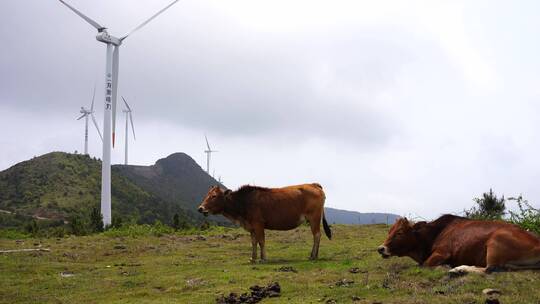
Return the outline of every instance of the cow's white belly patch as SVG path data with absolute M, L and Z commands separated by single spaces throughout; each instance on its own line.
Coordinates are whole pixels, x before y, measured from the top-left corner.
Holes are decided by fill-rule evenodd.
M 302 215 L 304 214 L 300 215 L 298 222 L 298 225 L 300 225 L 306 221 L 306 219 L 304 215 Z

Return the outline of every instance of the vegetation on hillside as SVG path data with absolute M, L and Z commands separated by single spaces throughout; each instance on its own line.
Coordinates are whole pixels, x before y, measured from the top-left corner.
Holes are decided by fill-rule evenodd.
M 113 170 L 121 174 L 127 178 L 142 189 L 153 194 L 163 200 L 169 202 L 178 202 L 183 209 L 189 212 L 191 217 L 198 222 L 209 220 L 213 222 L 218 222 L 224 225 L 230 225 L 230 222 L 221 216 L 211 216 L 207 218 L 196 212 L 197 208 L 206 195 L 210 187 L 216 185 L 224 186 L 209 175 L 188 155 L 184 153 L 175 153 L 158 160 L 154 165 L 148 166 L 117 165 L 113 166 Z
M 40 219 L 39 226 L 57 226 L 74 219 L 88 219 L 92 209 L 99 206 L 101 181 L 101 162 L 86 155 L 71 154 L 59 152 L 53 152 L 18 164 L 0 173 L 0 210 L 4 210 L 1 215 L 4 220 L 0 221 L 0 227 L 20 227 L 28 222 L 28 218 Z M 180 202 L 165 201 L 145 191 L 123 176 L 113 170 L 112 175 L 112 202 L 113 218 L 136 223 L 152 223 L 157 220 L 171 224 L 174 213 L 179 213 L 184 220 L 191 221 L 180 207 Z M 48 223 L 42 219 L 49 219 L 54 223 Z

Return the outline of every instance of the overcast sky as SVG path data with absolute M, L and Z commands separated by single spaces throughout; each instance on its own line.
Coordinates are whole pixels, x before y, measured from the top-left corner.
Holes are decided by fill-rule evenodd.
M 205 167 L 205 132 L 215 150 L 212 167 L 230 189 L 248 183 L 271 187 L 308 182 L 321 182 L 327 194 L 327 206 L 363 212 L 389 212 L 416 217 L 432 218 L 446 212 L 456 213 L 473 205 L 472 198 L 492 188 L 496 193 L 508 196 L 522 194 L 538 207 L 540 200 L 540 133 L 540 39 L 539 2 L 533 1 L 324 1 L 182 0 L 125 41 L 121 48 L 119 92 L 132 104 L 137 140 L 130 143 L 130 164 L 149 165 L 173 152 L 186 152 Z M 97 83 L 96 114 L 100 128 L 103 124 L 103 85 L 105 62 L 105 45 L 95 40 L 96 30 L 56 0 L 4 0 L 0 5 L 0 171 L 26 159 L 52 151 L 83 151 L 84 121 L 76 121 L 81 106 L 90 106 L 93 87 Z M 121 36 L 167 4 L 168 0 L 137 1 L 67 0 L 70 4 L 108 28 L 111 34 Z M 124 115 L 118 115 L 119 142 L 112 155 L 113 163 L 123 163 Z M 90 155 L 101 158 L 101 143 L 93 127 L 90 132 Z

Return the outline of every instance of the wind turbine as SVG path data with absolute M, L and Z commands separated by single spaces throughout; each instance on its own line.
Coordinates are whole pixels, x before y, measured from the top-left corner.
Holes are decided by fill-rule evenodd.
M 127 109 L 123 110 L 126 116 L 125 129 L 125 165 L 128 165 L 128 146 L 129 138 L 128 140 L 129 135 L 128 128 L 128 120 L 131 124 L 133 135 L 134 140 L 136 140 L 133 121 L 132 116 L 132 111 L 130 107 L 124 97 L 122 95 L 122 98 L 124 102 Z
M 83 118 L 85 118 L 85 137 L 84 150 L 84 154 L 87 155 L 88 153 L 88 119 L 89 115 L 92 119 L 92 120 L 101 139 L 102 141 L 103 139 L 101 133 L 95 118 L 93 114 L 94 112 L 93 107 L 94 109 L 95 90 L 95 86 L 94 89 L 92 101 L 90 110 L 87 109 L 83 107 L 81 107 L 80 113 L 82 113 L 82 115 L 76 120 L 79 120 Z
M 207 150 L 203 151 L 207 154 L 207 174 L 209 174 L 210 165 L 211 153 L 218 152 L 217 150 L 212 150 L 210 146 L 206 135 L 205 134 L 205 138 L 207 146 Z
M 58 0 L 63 4 L 99 31 L 95 39 L 107 45 L 106 52 L 105 91 L 104 130 L 102 165 L 101 213 L 103 217 L 103 222 L 105 226 L 111 225 L 111 127 L 111 119 L 112 121 L 112 146 L 114 149 L 115 139 L 115 126 L 118 82 L 119 66 L 119 49 L 124 40 L 130 35 L 144 26 L 174 4 L 180 0 L 175 0 L 171 3 L 122 37 L 118 38 L 111 35 L 107 32 L 107 28 L 88 17 L 62 0 Z

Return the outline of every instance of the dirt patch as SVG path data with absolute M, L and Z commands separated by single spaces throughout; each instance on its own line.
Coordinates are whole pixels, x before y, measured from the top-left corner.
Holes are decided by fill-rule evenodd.
M 340 287 L 348 287 L 353 286 L 351 285 L 355 283 L 354 282 L 353 280 L 345 279 L 345 278 L 340 280 L 335 283 L 335 286 Z
M 222 234 L 215 237 L 218 238 L 233 241 L 238 239 L 241 235 L 242 234 Z
M 281 288 L 278 282 L 268 284 L 266 287 L 263 287 L 256 285 L 250 287 L 251 293 L 244 293 L 239 296 L 239 295 L 235 293 L 231 293 L 227 296 L 221 296 L 216 299 L 216 304 L 226 304 L 249 303 L 258 303 L 263 299 L 267 297 L 280 297 Z
M 189 288 L 195 288 L 206 284 L 206 280 L 205 282 L 202 278 L 192 278 L 194 279 L 190 279 L 186 280 L 186 287 Z
M 354 268 L 350 268 L 349 271 L 349 272 L 353 274 L 362 273 L 367 273 L 367 270 L 361 270 L 361 269 L 357 267 L 352 267 Z
M 277 269 L 276 270 L 276 271 L 283 272 L 289 272 L 298 273 L 298 271 L 294 268 L 291 266 L 283 266 Z

